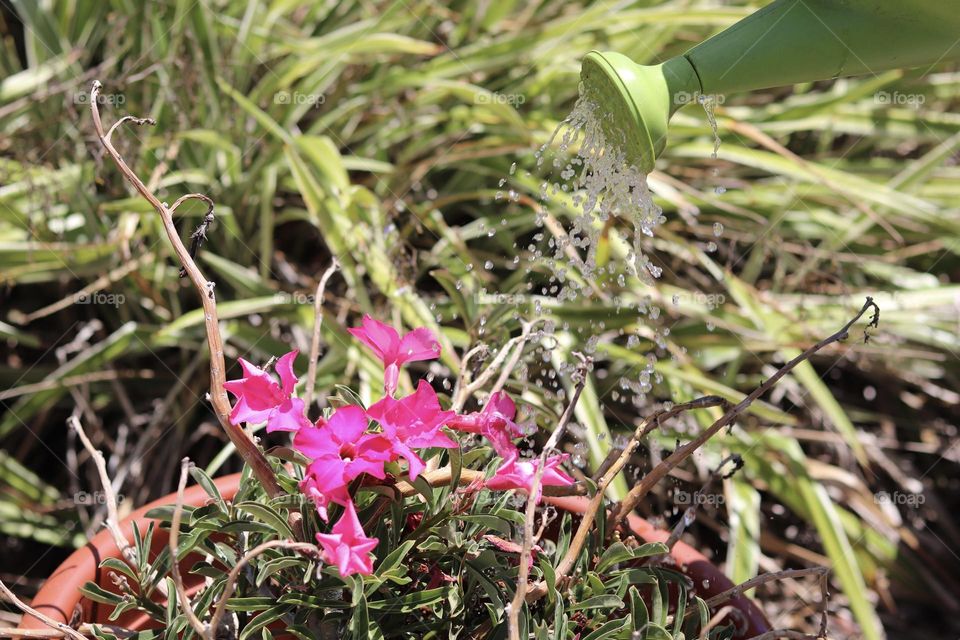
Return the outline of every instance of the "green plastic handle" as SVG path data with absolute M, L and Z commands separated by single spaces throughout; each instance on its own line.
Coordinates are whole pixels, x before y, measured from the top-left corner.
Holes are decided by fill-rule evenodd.
M 943 61 L 960 60 L 960 4 L 953 0 L 777 0 L 684 54 L 698 74 L 703 92 L 707 94 L 732 93 L 845 76 L 876 74 L 890 69 L 931 66 Z

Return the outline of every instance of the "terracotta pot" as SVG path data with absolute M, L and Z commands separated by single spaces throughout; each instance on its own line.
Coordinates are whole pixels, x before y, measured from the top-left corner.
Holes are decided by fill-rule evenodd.
M 67 558 L 47 580 L 34 599 L 32 606 L 49 617 L 66 623 L 79 606 L 81 610 L 81 621 L 108 624 L 111 607 L 84 599 L 78 589 L 89 580 L 111 590 L 115 590 L 107 575 L 99 567 L 101 560 L 110 557 L 121 557 L 111 535 L 105 529 L 93 537 L 90 542 Z M 670 552 L 681 570 L 691 578 L 699 595 L 708 598 L 733 586 L 729 579 L 698 551 L 679 541 Z M 760 609 L 750 600 L 741 596 L 729 601 L 742 612 L 747 627 L 743 631 L 743 637 L 752 637 L 770 629 Z M 144 515 L 151 509 L 174 504 L 177 498 L 172 494 L 134 511 L 121 524 L 121 529 L 128 537 L 128 542 L 133 543 L 132 523 L 144 534 L 150 522 Z M 635 535 L 646 542 L 663 542 L 669 537 L 668 533 L 655 528 L 642 518 L 631 515 L 629 524 Z M 112 623 L 135 630 L 155 628 L 157 623 L 137 611 L 123 615 Z M 575 513 L 584 513 L 588 500 L 580 497 L 546 499 L 556 507 Z M 239 487 L 240 473 L 219 478 L 215 482 L 222 496 L 229 501 L 234 497 Z M 184 505 L 199 507 L 208 502 L 208 496 L 200 486 L 191 486 L 184 492 Z M 152 550 L 155 555 L 160 553 L 168 543 L 167 532 L 158 528 L 154 532 Z M 31 616 L 24 616 L 20 630 L 47 629 L 41 621 Z M 197 591 L 202 585 L 202 577 L 184 575 L 188 591 Z
M 130 612 L 111 622 L 108 617 L 112 610 L 110 606 L 94 602 L 82 596 L 79 590 L 86 582 L 92 581 L 112 591 L 116 590 L 99 564 L 108 557 L 120 558 L 121 554 L 109 532 L 104 530 L 97 534 L 85 545 L 69 556 L 46 581 L 32 602 L 34 608 L 49 617 L 62 622 L 69 621 L 77 607 L 81 608 L 81 621 L 93 623 L 115 624 L 127 628 L 140 630 L 158 627 L 151 618 L 139 612 Z M 176 494 L 170 494 L 135 511 L 122 521 L 120 526 L 129 543 L 133 543 L 133 523 L 137 526 L 142 535 L 146 533 L 150 520 L 145 517 L 148 510 L 176 503 Z M 216 485 L 226 499 L 232 498 L 239 488 L 240 473 L 218 478 Z M 198 484 L 185 489 L 184 505 L 198 507 L 205 504 L 210 498 Z M 168 532 L 156 527 L 152 541 L 152 559 L 168 546 Z M 24 616 L 20 629 L 47 629 L 46 625 L 32 616 Z M 203 578 L 199 576 L 183 575 L 187 591 L 195 591 L 201 586 Z

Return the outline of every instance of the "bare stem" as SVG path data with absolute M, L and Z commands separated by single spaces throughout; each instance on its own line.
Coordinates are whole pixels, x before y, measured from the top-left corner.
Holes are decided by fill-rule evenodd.
M 271 549 L 280 548 L 291 550 L 315 557 L 320 557 L 320 551 L 315 545 L 307 543 L 287 540 L 273 540 L 261 544 L 247 552 L 236 564 L 229 573 L 222 593 L 216 604 L 209 627 L 215 633 L 225 612 L 227 602 L 234 593 L 240 573 L 254 558 Z
M 658 427 L 662 421 L 672 418 L 686 411 L 723 405 L 727 401 L 717 396 L 705 396 L 686 403 L 678 404 L 667 410 L 658 412 L 647 418 L 637 427 L 632 437 L 615 462 L 611 464 L 599 481 L 596 493 L 589 503 L 567 552 L 561 560 L 556 569 L 556 578 L 558 582 L 569 575 L 592 529 L 596 517 L 602 505 L 606 490 L 627 463 L 638 445 L 652 429 Z M 547 594 L 548 586 L 541 580 L 531 588 L 527 596 L 527 602 L 533 602 Z
M 879 320 L 879 309 L 872 298 L 868 297 L 860 311 L 837 332 L 813 345 L 783 366 L 736 405 L 729 408 L 723 416 L 691 441 L 680 447 L 658 465 L 635 486 L 631 489 L 612 518 L 612 525 L 621 522 L 626 518 L 653 487 L 671 471 L 722 429 L 728 426 L 758 398 L 772 388 L 776 383 L 797 366 L 825 347 L 848 337 L 850 329 L 870 308 L 875 310 L 868 326 L 876 327 Z
M 313 401 L 315 389 L 321 332 L 323 320 L 323 299 L 327 282 L 334 272 L 339 269 L 340 265 L 337 259 L 333 258 L 330 265 L 322 275 L 315 292 L 314 309 L 315 314 L 306 387 L 305 392 L 304 404 L 309 412 Z
M 180 572 L 178 557 L 178 539 L 183 507 L 183 496 L 190 465 L 189 458 L 184 458 L 181 463 L 181 470 L 177 493 L 177 497 L 172 519 L 168 543 L 171 559 L 171 571 L 180 607 L 199 637 L 213 640 L 214 636 L 209 627 L 205 625 L 195 614 Z
M 127 541 L 120 528 L 117 498 L 107 471 L 106 466 L 102 452 L 96 449 L 85 432 L 80 421 L 75 415 L 71 415 L 67 420 L 71 428 L 75 431 L 96 467 L 104 493 L 107 510 L 107 516 L 105 526 L 112 536 L 117 547 L 124 558 L 131 566 L 136 567 L 138 563 L 136 550 Z
M 100 81 L 94 81 L 90 96 L 91 111 L 96 132 L 101 143 L 120 171 L 136 190 L 159 214 L 166 233 L 181 263 L 183 271 L 188 275 L 200 297 L 204 313 L 206 331 L 210 352 L 210 399 L 219 422 L 240 455 L 248 465 L 271 497 L 280 496 L 282 492 L 270 464 L 251 437 L 238 425 L 233 425 L 229 418 L 231 407 L 224 385 L 225 381 L 225 367 L 222 338 L 220 332 L 213 282 L 206 280 L 183 243 L 174 223 L 173 214 L 176 207 L 187 199 L 194 198 L 203 200 L 212 206 L 209 198 L 201 194 L 192 194 L 181 197 L 172 208 L 160 201 L 126 163 L 111 142 L 112 133 L 123 123 L 132 122 L 139 125 L 154 124 L 152 119 L 127 117 L 120 118 L 106 134 L 100 117 L 98 97 L 101 87 Z
M 72 637 L 69 633 L 56 629 L 25 629 L 0 627 L 0 638 L 57 638 Z M 82 637 L 95 637 L 94 630 L 107 632 L 121 639 L 137 637 L 138 632 L 114 625 L 82 623 L 76 628 Z
M 538 495 L 540 491 L 544 468 L 549 454 L 557 447 L 572 417 L 581 394 L 586 384 L 591 360 L 579 354 L 574 354 L 581 360 L 577 372 L 576 386 L 572 397 L 557 426 L 542 449 L 532 483 L 527 498 L 524 521 L 524 538 L 519 560 L 518 581 L 517 588 L 509 609 L 508 622 L 510 640 L 520 640 L 519 629 L 519 614 L 526 600 L 529 572 L 534 541 L 534 523 Z
M 108 474 L 102 453 L 95 448 L 85 432 L 79 419 L 74 415 L 69 417 L 67 421 L 77 434 L 86 450 L 96 466 L 106 500 L 107 512 L 107 517 L 104 523 L 122 556 L 130 566 L 136 568 L 138 564 L 137 552 L 134 547 L 130 545 L 120 526 L 117 497 Z M 164 597 L 168 596 L 165 582 L 158 582 L 156 588 Z
M 33 616 L 48 626 L 60 632 L 65 636 L 82 640 L 86 640 L 84 635 L 80 633 L 68 625 L 55 620 L 47 616 L 32 608 L 21 600 L 0 580 L 0 591 L 6 599 L 26 614 Z

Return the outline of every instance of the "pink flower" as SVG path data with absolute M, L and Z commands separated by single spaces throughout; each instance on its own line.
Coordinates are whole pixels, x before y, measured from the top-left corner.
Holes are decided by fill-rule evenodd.
M 300 429 L 294 437 L 294 448 L 313 460 L 310 467 L 317 469 L 324 468 L 323 476 L 339 472 L 344 485 L 364 473 L 384 479 L 384 463 L 393 457 L 391 443 L 381 435 L 365 433 L 368 427 L 368 419 L 364 410 L 357 406 L 345 406 L 336 410 L 327 421 L 319 420 L 316 426 Z
M 523 436 L 522 429 L 514 422 L 516 407 L 511 398 L 503 391 L 499 391 L 491 395 L 487 403 L 481 411 L 469 414 L 456 416 L 447 423 L 449 427 L 467 432 L 481 434 L 489 440 L 498 454 L 505 459 L 518 453 L 517 449 L 511 440 Z
M 373 350 L 384 365 L 384 383 L 385 393 L 392 396 L 396 390 L 399 374 L 399 367 L 407 362 L 437 359 L 441 350 L 440 345 L 433 333 L 425 327 L 415 329 L 400 337 L 396 329 L 374 319 L 368 315 L 364 315 L 361 327 L 348 329 L 349 332 Z
M 320 463 L 316 465 L 312 464 L 307 467 L 307 472 L 304 478 L 300 483 L 300 490 L 314 505 L 320 517 L 324 522 L 328 522 L 328 506 L 330 502 L 345 505 L 351 500 L 346 485 L 343 481 L 343 475 L 336 465 Z
M 370 553 L 378 544 L 378 538 L 369 538 L 365 535 L 352 502 L 348 502 L 344 512 L 339 521 L 333 526 L 332 533 L 326 534 L 317 533 L 316 537 L 323 549 L 323 558 L 328 564 L 336 565 L 341 576 L 345 577 L 358 573 L 364 575 L 372 574 L 372 560 Z
M 448 448 L 457 448 L 457 444 L 441 431 L 441 427 L 454 416 L 454 412 L 441 410 L 437 395 L 429 383 L 421 379 L 415 392 L 398 400 L 390 396 L 386 396 L 367 410 L 368 415 L 379 422 L 383 430 L 383 435 L 391 444 L 395 455 L 406 459 L 408 463 L 408 472 L 411 479 L 416 479 L 425 466 L 423 461 L 412 449 L 417 448 L 439 447 Z
M 529 495 L 540 460 L 520 460 L 517 455 L 510 455 L 497 470 L 494 476 L 486 481 L 485 485 L 488 489 L 499 490 L 520 489 L 526 491 Z M 568 458 L 568 454 L 554 455 L 547 458 L 541 478 L 541 484 L 534 499 L 537 503 L 541 500 L 543 486 L 568 486 L 574 483 L 574 479 L 558 468 L 561 463 Z
M 242 422 L 257 423 L 267 421 L 267 432 L 280 431 L 295 431 L 310 424 L 304 414 L 304 404 L 302 400 L 292 396 L 297 379 L 292 367 L 298 351 L 294 350 L 277 359 L 275 369 L 280 379 L 279 385 L 270 374 L 240 357 L 239 362 L 244 374 L 241 379 L 225 382 L 224 387 L 238 399 L 230 415 L 230 422 L 235 425 Z

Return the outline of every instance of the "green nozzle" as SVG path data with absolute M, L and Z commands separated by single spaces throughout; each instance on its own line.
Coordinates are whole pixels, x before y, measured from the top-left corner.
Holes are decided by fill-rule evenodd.
M 646 172 L 653 170 L 655 159 L 665 146 L 669 118 L 679 107 L 696 100 L 698 94 L 723 94 L 852 75 L 874 74 L 891 69 L 921 66 L 959 60 L 960 13 L 954 3 L 941 0 L 776 0 L 688 52 L 662 64 L 642 67 L 620 53 L 592 51 L 584 58 L 581 71 L 582 96 L 595 103 L 606 141 L 622 148 L 627 162 Z
M 619 53 L 593 51 L 584 58 L 581 70 L 582 94 L 589 97 L 599 109 L 599 120 L 606 141 L 619 147 L 624 153 L 626 162 L 647 173 L 653 169 L 656 158 L 665 146 L 669 119 L 675 110 L 689 98 L 700 93 L 700 85 L 693 67 L 682 56 L 656 66 L 641 66 Z

